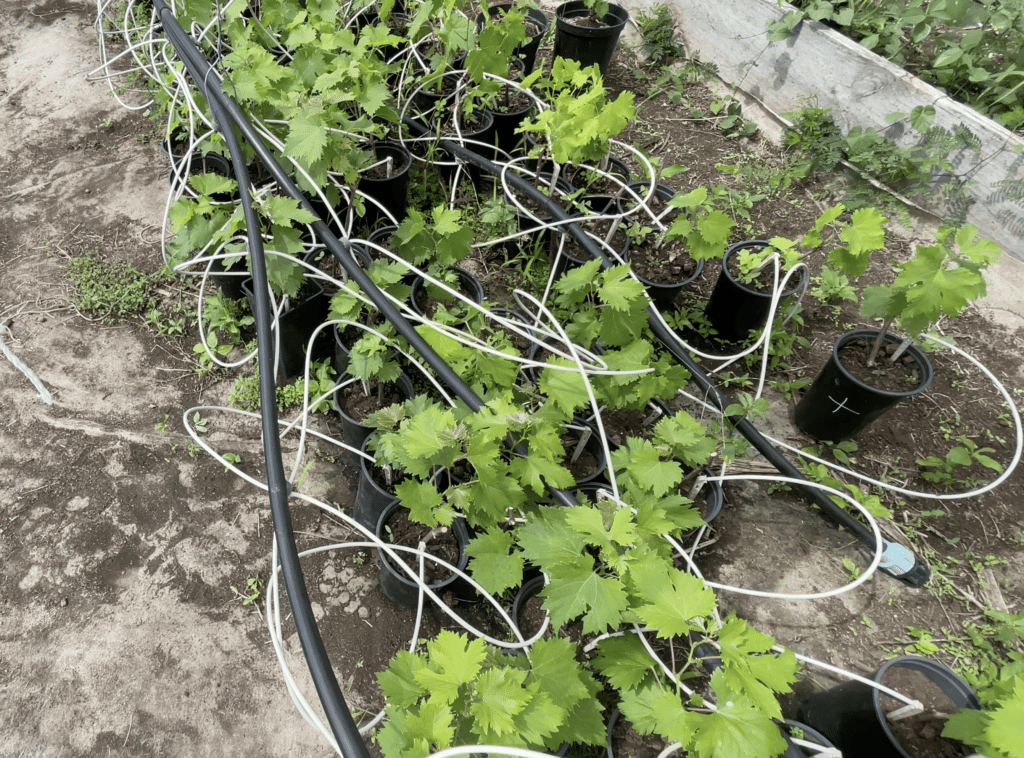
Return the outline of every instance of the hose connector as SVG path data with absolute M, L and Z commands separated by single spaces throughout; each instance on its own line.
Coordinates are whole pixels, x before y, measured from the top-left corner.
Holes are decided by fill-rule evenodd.
M 879 565 L 879 569 L 894 578 L 912 587 L 921 588 L 930 578 L 930 569 L 923 563 L 919 561 L 911 551 L 900 543 L 892 542 L 885 542 L 883 551 Z

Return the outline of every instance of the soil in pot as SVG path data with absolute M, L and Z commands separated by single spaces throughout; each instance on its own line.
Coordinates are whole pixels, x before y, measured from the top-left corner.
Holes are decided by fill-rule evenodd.
M 610 26 L 606 23 L 591 10 L 588 14 L 584 15 L 562 18 L 566 23 L 583 28 L 605 28 Z
M 416 547 L 427 537 L 425 549 L 433 555 L 452 565 L 458 565 L 460 557 L 459 545 L 450 528 L 435 531 L 431 527 L 411 521 L 406 510 L 400 507 L 391 517 L 387 524 L 392 544 Z M 424 560 L 424 572 L 426 583 L 432 585 L 443 581 L 451 576 L 451 572 L 436 562 Z M 418 556 L 404 551 L 398 551 L 401 560 L 418 572 L 419 568 Z
M 629 249 L 629 262 L 632 269 L 642 279 L 659 284 L 672 284 L 687 280 L 695 274 L 698 264 L 689 255 L 682 241 L 677 240 L 666 242 L 659 249 L 655 249 L 654 239 L 638 246 L 634 240 Z
M 577 482 L 591 478 L 599 472 L 597 458 L 587 450 L 580 441 L 580 437 L 574 434 L 564 434 L 562 438 L 562 444 L 566 451 L 566 456 L 564 462 L 565 467 L 570 471 Z
M 381 383 L 373 380 L 368 383 L 369 393 L 365 393 L 361 382 L 354 382 L 338 391 L 338 403 L 342 410 L 351 418 L 361 421 L 369 414 L 396 403 L 402 403 L 406 398 L 402 392 L 391 383 Z
M 858 339 L 849 342 L 838 351 L 841 364 L 850 374 L 863 383 L 881 390 L 893 392 L 904 392 L 915 389 L 920 383 L 917 366 L 912 356 L 906 353 L 902 354 L 893 365 L 890 357 L 901 347 L 894 343 L 884 344 L 880 349 L 873 366 L 866 365 L 873 346 L 871 341 Z
M 959 758 L 968 754 L 968 750 L 960 741 L 941 737 L 947 716 L 960 710 L 945 692 L 922 672 L 902 666 L 892 666 L 884 673 L 881 683 L 901 693 L 913 697 L 921 702 L 924 708 L 922 713 L 903 719 L 888 722 L 891 732 L 905 752 L 913 756 L 926 756 L 930 758 Z M 880 699 L 882 711 L 888 713 L 903 707 L 905 703 L 882 693 Z
M 613 712 L 616 718 L 609 731 L 609 742 L 606 755 L 601 758 L 657 758 L 667 746 L 667 742 L 661 737 L 656 734 L 642 735 L 635 730 L 629 720 L 624 718 L 617 710 Z

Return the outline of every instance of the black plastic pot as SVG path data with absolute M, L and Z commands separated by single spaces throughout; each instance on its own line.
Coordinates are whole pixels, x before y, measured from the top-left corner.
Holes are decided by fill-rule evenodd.
M 648 211 L 643 209 L 642 204 L 629 193 L 625 193 L 617 202 L 617 212 L 621 215 L 628 215 L 642 226 L 649 226 L 653 224 L 653 219 Z M 652 196 L 666 203 L 676 194 L 676 190 L 670 186 L 657 184 L 654 188 Z M 642 199 L 647 196 L 650 184 L 642 182 L 634 182 L 629 185 L 629 189 Z M 674 208 L 663 218 L 661 223 L 667 226 L 680 211 Z
M 233 301 L 240 300 L 247 295 L 243 288 L 243 284 L 246 280 L 251 278 L 242 260 L 236 261 L 230 269 L 225 266 L 223 259 L 214 259 L 211 263 L 209 277 L 214 283 L 222 296 L 226 299 Z
M 355 456 L 358 460 L 359 474 L 356 493 L 354 500 L 353 518 L 365 527 L 372 530 L 376 528 L 382 514 L 388 505 L 398 500 L 394 494 L 381 488 L 372 477 L 369 469 L 372 464 L 365 458 L 361 456 Z M 359 448 L 365 453 L 372 436 L 368 435 Z
M 772 293 L 752 289 L 735 280 L 729 271 L 728 262 L 732 255 L 744 249 L 766 247 L 771 243 L 761 240 L 751 240 L 736 244 L 728 248 L 723 256 L 721 273 L 705 309 L 705 315 L 716 331 L 720 341 L 737 342 L 747 339 L 752 331 L 760 329 L 765 325 L 772 301 Z M 786 298 L 798 292 L 807 278 L 807 272 L 804 268 L 796 285 L 782 294 L 779 307 L 780 311 Z
M 351 416 L 344 410 L 339 402 L 339 388 L 336 386 L 333 398 L 333 402 L 341 421 L 342 435 L 344 442 L 354 448 L 360 449 L 368 436 L 372 433 L 373 429 L 363 424 L 361 419 L 357 419 Z M 396 380 L 392 383 L 394 387 L 404 399 L 411 399 L 415 394 L 415 390 L 411 380 L 406 374 L 400 374 Z M 357 465 L 362 456 L 346 451 L 347 456 L 352 463 Z M 338 381 L 339 385 L 350 377 L 342 376 Z
M 326 330 L 322 330 L 311 347 L 308 343 L 315 329 L 326 320 L 330 302 L 321 284 L 315 280 L 307 279 L 303 287 L 308 287 L 310 292 L 303 300 L 293 303 L 278 319 L 279 339 L 275 340 L 280 351 L 277 375 L 279 379 L 290 380 L 304 373 L 307 348 L 312 351 L 311 360 L 320 360 L 328 354 L 328 343 L 326 339 Z M 251 277 L 243 279 L 242 288 L 254 312 L 253 299 L 254 301 L 253 281 Z
M 205 155 L 199 152 L 194 152 L 186 158 L 179 159 L 187 162 L 184 166 L 186 172 L 184 177 L 180 176 L 181 165 L 177 164 L 171 169 L 168 175 L 168 183 L 173 189 L 183 178 L 185 183 L 183 191 L 186 196 L 197 197 L 195 190 L 188 183 L 188 178 L 192 173 L 201 174 L 209 173 L 228 178 L 234 178 L 233 166 L 229 159 L 217 153 L 209 153 Z M 216 193 L 209 196 L 214 200 L 220 202 L 229 202 L 235 197 L 228 193 Z
M 460 75 L 453 73 L 446 73 L 441 76 L 443 90 L 445 83 L 451 91 L 448 93 L 433 91 L 427 88 L 437 85 L 435 81 L 415 91 L 411 103 L 412 111 L 426 121 L 432 121 L 438 113 L 454 102 L 461 79 Z
M 440 131 L 440 136 L 461 145 L 472 152 L 489 159 L 493 157 L 494 131 L 494 115 L 490 110 L 480 109 L 477 113 L 479 117 L 474 127 L 460 128 L 460 133 L 456 136 L 454 127 L 448 118 L 443 119 L 448 123 Z M 441 176 L 446 181 L 451 181 L 455 174 L 459 164 L 445 161 L 439 165 Z M 470 164 L 463 167 L 463 171 L 468 173 L 475 185 L 480 186 L 482 179 L 482 170 L 478 167 Z M 452 113 L 451 118 L 456 118 L 456 114 Z
M 375 147 L 377 161 L 392 159 L 391 177 L 379 178 L 359 177 L 358 189 L 384 206 L 399 223 L 406 217 L 407 209 L 409 171 L 412 161 L 411 154 L 399 142 L 380 142 Z M 367 217 L 370 222 L 383 215 L 373 203 L 367 203 Z
M 541 10 L 534 8 L 524 9 L 526 18 L 534 22 L 541 30 L 535 35 L 528 36 L 526 42 L 522 44 L 513 51 L 514 55 L 522 60 L 524 64 L 524 73 L 528 75 L 533 69 L 539 46 L 549 26 L 549 19 Z M 499 15 L 503 15 L 513 8 L 513 3 L 502 3 L 489 6 L 488 13 L 492 18 Z M 476 22 L 476 32 L 478 35 L 483 28 L 484 22 L 484 14 L 478 14 Z
M 644 284 L 646 291 L 657 308 L 664 309 L 671 309 L 674 305 L 674 300 L 682 290 L 694 282 L 702 275 L 704 260 L 697 260 L 695 269 L 691 275 L 685 279 L 677 282 L 669 283 L 655 282 L 636 274 L 639 281 Z
M 575 241 L 571 236 L 567 236 L 562 246 L 561 253 L 555 264 L 555 277 L 559 277 L 567 271 L 584 265 L 589 260 L 583 257 L 585 252 Z M 621 226 L 616 231 L 610 244 L 622 260 L 627 260 L 631 241 Z M 591 237 L 596 236 L 587 232 Z
M 404 570 L 393 565 L 382 549 L 378 548 L 378 553 L 381 565 L 381 586 L 385 595 L 392 601 L 409 608 L 416 608 L 418 603 L 419 587 Z M 458 597 L 467 597 L 468 585 L 462 578 L 453 573 L 447 579 L 427 585 L 439 596 L 450 591 Z M 469 539 L 468 530 L 464 520 L 460 517 L 453 522 L 451 530 L 460 547 L 460 557 L 456 567 L 464 571 L 468 563 L 466 549 Z M 399 508 L 403 508 L 400 501 L 395 500 L 384 509 L 376 526 L 376 535 L 380 540 L 389 541 L 386 527 Z
M 786 735 L 792 729 L 798 729 L 802 731 L 803 735 L 802 739 L 823 748 L 835 748 L 833 744 L 821 734 L 807 725 L 797 721 L 787 719 L 783 722 L 785 727 L 782 734 Z M 820 751 L 791 744 L 788 750 L 779 758 L 811 758 L 818 755 Z
M 591 171 L 591 166 L 575 165 L 567 170 L 567 177 L 573 186 L 583 189 L 585 193 L 579 203 L 592 213 L 605 215 L 618 213 L 617 199 L 603 194 L 593 194 L 592 185 L 604 180 L 604 176 Z M 609 156 L 604 172 L 610 174 L 628 185 L 631 177 L 631 172 L 627 164 L 618 158 Z
M 605 26 L 596 28 L 582 27 L 571 23 L 571 19 L 589 16 L 591 12 L 582 0 L 571 0 L 556 7 L 556 31 L 553 55 L 578 61 L 584 67 L 597 63 L 602 75 L 606 74 L 608 66 L 617 46 L 621 31 L 629 19 L 629 13 L 623 7 L 609 2 L 608 11 L 601 19 Z
M 535 107 L 531 100 L 530 103 L 521 109 L 506 111 L 490 109 L 493 117 L 495 142 L 497 148 L 507 155 L 515 155 L 522 142 L 522 135 L 515 132 Z
M 474 275 L 459 267 L 449 266 L 449 270 L 454 271 L 458 280 L 460 292 L 477 304 L 483 303 L 484 291 L 480 282 Z M 410 306 L 419 316 L 426 316 L 418 302 L 419 293 L 425 293 L 426 283 L 422 276 L 416 275 L 412 283 L 412 292 L 410 296 Z M 448 302 L 457 302 L 454 298 Z
M 911 346 L 904 352 L 915 361 L 919 382 L 915 389 L 899 392 L 882 390 L 864 383 L 849 373 L 839 360 L 839 353 L 843 347 L 855 340 L 875 341 L 878 335 L 878 330 L 855 330 L 844 334 L 836 340 L 829 360 L 795 408 L 794 419 L 799 429 L 815 439 L 836 442 L 853 437 L 886 411 L 895 406 L 902 400 L 924 392 L 929 387 L 933 377 L 933 367 L 927 356 L 917 346 Z M 885 339 L 886 344 L 900 344 L 904 340 L 887 332 Z
M 861 682 L 851 681 L 812 696 L 802 703 L 798 712 L 798 719 L 820 733 L 844 754 L 844 758 L 924 758 L 913 756 L 901 747 L 894 736 L 881 706 L 879 690 Z M 980 709 L 979 699 L 970 686 L 947 667 L 933 660 L 912 656 L 902 656 L 886 662 L 870 678 L 879 684 L 888 670 L 893 667 L 902 667 L 919 672 L 940 688 L 958 708 Z M 901 694 L 913 697 L 916 693 L 906 692 Z
M 590 423 L 580 418 L 574 418 L 571 423 L 574 426 L 581 426 L 586 428 L 591 432 L 583 444 L 583 451 L 594 457 L 596 462 L 596 469 L 594 473 L 576 480 L 576 487 L 584 485 L 607 482 L 607 459 L 597 431 Z M 574 429 L 565 429 L 562 436 L 571 436 L 578 441 L 573 444 L 573 451 L 575 451 L 584 433 Z M 563 465 L 568 468 L 571 455 L 567 449 Z
M 539 594 L 545 585 L 545 580 L 543 574 L 532 578 L 524 582 L 519 589 L 514 599 L 511 615 L 511 619 L 521 634 L 523 633 L 520 624 L 520 615 L 528 602 Z M 522 635 L 527 638 L 525 634 Z

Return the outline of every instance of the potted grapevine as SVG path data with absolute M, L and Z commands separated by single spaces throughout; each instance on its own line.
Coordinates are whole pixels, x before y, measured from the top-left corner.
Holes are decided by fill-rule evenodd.
M 706 307 L 705 314 L 721 340 L 733 342 L 746 340 L 752 331 L 763 327 L 771 306 L 775 281 L 775 267 L 770 264 L 773 255 L 780 257 L 779 279 L 800 263 L 803 256 L 825 244 L 826 227 L 832 230 L 834 238 L 846 244 L 831 251 L 829 260 L 854 276 L 858 276 L 866 270 L 870 253 L 883 247 L 885 218 L 877 210 L 870 208 L 853 211 L 848 222 L 838 219 L 846 208 L 839 204 L 828 209 L 817 218 L 812 229 L 798 241 L 775 236 L 768 240 L 751 240 L 732 245 L 723 256 L 721 273 Z M 782 293 L 779 300 L 797 293 L 806 284 L 807 272 L 803 267 L 796 283 Z M 680 215 L 672 225 L 687 225 L 686 217 Z M 699 222 L 696 231 L 704 232 Z M 686 237 L 692 239 L 692 232 Z
M 983 271 L 1001 252 L 991 240 L 979 239 L 973 224 L 958 229 L 939 227 L 934 244 L 917 246 L 914 258 L 897 265 L 898 273 L 892 285 L 869 286 L 863 293 L 861 316 L 884 320 L 881 330 L 854 330 L 841 336 L 834 345 L 831 358 L 796 407 L 795 422 L 800 429 L 815 439 L 837 442 L 853 437 L 886 411 L 905 399 L 925 391 L 932 378 L 932 366 L 924 352 L 912 344 L 943 315 L 955 318 L 968 303 L 985 293 Z M 910 338 L 904 339 L 890 333 L 889 329 L 897 321 Z

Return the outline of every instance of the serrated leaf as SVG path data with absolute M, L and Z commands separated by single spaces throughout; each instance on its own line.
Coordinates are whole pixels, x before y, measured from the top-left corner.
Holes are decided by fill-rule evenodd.
M 662 460 L 662 453 L 649 442 L 638 438 L 629 438 L 627 470 L 639 487 L 659 497 L 668 493 L 678 486 L 683 476 L 681 464 L 673 460 Z
M 323 114 L 300 110 L 291 119 L 289 123 L 289 133 L 285 145 L 285 152 L 302 164 L 308 166 L 320 160 L 324 153 L 328 140 L 327 124 Z
M 514 728 L 514 716 L 524 710 L 531 698 L 522 687 L 527 675 L 526 671 L 506 667 L 486 669 L 475 682 L 475 697 L 469 710 L 479 723 L 474 725 L 474 730 L 493 733 L 499 737 L 509 734 Z
M 495 527 L 473 538 L 465 550 L 470 559 L 469 568 L 474 578 L 487 591 L 498 596 L 507 589 L 517 586 L 522 582 L 524 563 L 521 551 L 512 551 L 513 535 Z
M 639 302 L 646 304 L 644 286 L 638 281 L 629 276 L 629 265 L 622 265 L 611 268 L 602 275 L 602 284 L 598 290 L 601 300 L 612 308 L 619 311 L 629 311 Z
M 719 670 L 712 675 L 712 686 L 718 696 L 716 712 L 708 714 L 693 713 L 694 731 L 693 747 L 700 756 L 776 756 L 785 751 L 787 746 L 778 726 L 768 715 L 754 707 L 750 702 L 736 695 L 726 697 L 721 694 L 727 690 L 723 685 L 723 672 Z
M 637 689 L 642 682 L 651 674 L 652 668 L 656 665 L 636 635 L 628 633 L 620 636 L 605 638 L 598 643 L 597 654 L 593 660 L 593 664 L 608 680 L 611 685 L 620 691 Z
M 442 496 L 432 484 L 426 482 L 411 479 L 399 483 L 395 488 L 396 495 L 401 499 L 403 505 L 409 509 L 409 516 L 410 520 L 433 527 L 441 523 L 447 525 L 451 524 L 455 514 L 450 511 L 444 512 L 439 509 L 444 502 Z
M 540 373 L 538 384 L 540 391 L 546 395 L 554 404 L 569 416 L 589 402 L 584 379 L 578 369 L 571 370 L 552 368 L 544 368 Z M 547 362 L 559 366 L 575 366 L 567 360 L 560 358 L 554 358 Z
M 649 685 L 637 690 L 629 690 L 621 693 L 620 710 L 629 720 L 638 733 L 643 734 L 657 733 L 669 741 L 678 741 L 685 745 L 691 741 L 696 715 L 684 709 L 680 696 L 675 692 L 663 690 L 656 685 Z M 746 756 L 759 754 L 755 753 L 721 753 L 708 753 L 707 756 L 726 755 Z
M 442 630 L 437 637 L 428 643 L 429 667 L 414 672 L 415 681 L 431 693 L 431 699 L 437 698 L 446 703 L 451 704 L 458 695 L 458 691 L 461 686 L 473 682 L 479 674 L 483 661 L 487 654 L 485 642 L 479 638 L 470 640 L 464 635 Z
M 703 584 L 702 579 L 676 569 L 666 570 L 662 564 L 645 564 L 644 568 L 637 567 L 631 575 L 631 580 L 641 587 L 647 602 L 635 610 L 647 626 L 658 629 L 657 636 L 663 638 L 683 636 L 702 624 L 699 620 L 711 614 L 717 604 L 714 592 Z
M 628 606 L 626 593 L 620 581 L 615 578 L 602 576 L 594 571 L 593 560 L 587 556 L 577 556 L 575 560 L 558 564 L 551 572 L 551 582 L 541 591 L 546 600 L 545 605 L 555 626 L 560 626 L 582 615 L 584 634 L 598 634 L 618 626 Z
M 426 667 L 426 663 L 422 658 L 402 649 L 395 656 L 385 671 L 376 673 L 377 681 L 389 704 L 394 704 L 404 708 L 412 705 L 422 696 L 428 694 L 415 679 L 416 672 Z

